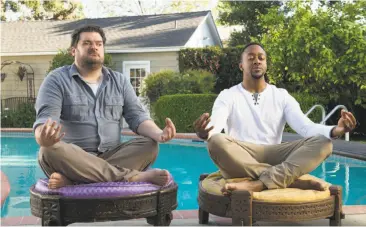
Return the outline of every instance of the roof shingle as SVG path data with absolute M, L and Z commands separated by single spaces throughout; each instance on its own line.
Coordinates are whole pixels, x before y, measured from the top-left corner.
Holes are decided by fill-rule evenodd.
M 1 53 L 19 53 L 42 52 L 55 52 L 61 49 L 65 49 L 69 47 L 73 30 L 87 24 L 91 24 L 100 26 L 105 30 L 107 41 L 106 46 L 106 50 L 115 50 L 135 48 L 174 47 L 180 47 L 185 45 L 198 26 L 210 11 L 202 11 L 200 12 L 137 16 L 135 16 L 74 20 L 60 21 L 33 21 L 1 22 L 1 28 L 2 32 L 1 39 Z

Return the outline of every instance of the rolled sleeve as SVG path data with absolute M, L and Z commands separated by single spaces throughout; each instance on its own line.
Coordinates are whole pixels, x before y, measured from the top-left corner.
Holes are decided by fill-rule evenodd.
M 137 134 L 137 130 L 140 124 L 145 121 L 147 120 L 151 120 L 151 119 L 148 113 L 144 108 L 142 104 L 136 94 L 130 82 L 129 82 L 127 77 L 123 76 L 120 77 L 123 78 L 124 89 L 123 93 L 124 99 L 124 103 L 123 116 L 128 124 L 131 130 Z
M 43 124 L 50 118 L 59 124 L 62 105 L 62 92 L 55 75 L 49 74 L 45 79 L 41 85 L 38 94 L 35 106 L 36 114 L 36 120 L 33 125 L 33 130 L 35 130 L 39 125 Z

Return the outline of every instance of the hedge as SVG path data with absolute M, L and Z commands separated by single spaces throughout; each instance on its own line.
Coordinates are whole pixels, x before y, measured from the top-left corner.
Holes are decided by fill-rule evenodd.
M 165 127 L 165 118 L 167 117 L 171 118 L 176 127 L 177 132 L 183 132 L 185 133 L 194 132 L 193 126 L 193 122 L 202 114 L 206 112 L 211 113 L 213 105 L 217 95 L 213 94 L 181 94 L 179 95 L 168 95 L 160 97 L 157 102 L 153 106 L 154 118 L 157 124 L 161 127 Z M 302 109 L 304 113 L 308 111 L 313 105 L 317 104 L 321 104 L 324 102 L 316 97 L 311 96 L 302 94 L 293 94 L 294 98 L 299 102 Z M 308 117 L 318 124 L 321 120 L 321 111 L 318 109 L 308 116 Z M 285 131 L 292 132 L 292 131 L 287 125 Z
M 1 115 L 1 127 L 4 128 L 32 128 L 35 121 L 36 114 L 34 106 L 34 103 L 20 103 L 17 109 L 13 111 L 3 111 Z
M 159 72 L 152 74 L 145 78 L 143 82 L 141 91 L 141 95 L 148 98 L 151 104 L 152 104 L 158 100 L 160 96 L 178 94 L 200 94 L 213 93 L 214 88 L 215 78 L 213 74 L 207 71 L 201 70 L 189 70 L 180 73 L 175 71 L 169 70 L 164 70 Z
M 153 105 L 154 119 L 161 128 L 165 128 L 165 120 L 168 116 L 172 120 L 176 128 L 177 132 L 194 132 L 193 126 L 193 122 L 201 115 L 206 112 L 211 113 L 212 107 L 217 95 L 213 94 L 180 94 L 176 95 L 168 95 L 160 97 L 157 102 Z

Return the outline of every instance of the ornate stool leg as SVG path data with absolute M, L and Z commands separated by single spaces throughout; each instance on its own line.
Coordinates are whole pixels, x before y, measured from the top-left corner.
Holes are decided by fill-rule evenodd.
M 331 196 L 332 194 L 335 198 L 335 200 L 334 213 L 332 217 L 330 217 L 330 225 L 333 226 L 341 226 L 341 219 L 344 219 L 345 216 L 343 212 L 342 211 L 342 187 L 332 185 L 330 188 Z
M 199 209 L 199 224 L 208 224 L 209 217 L 209 213 L 200 208 Z
M 154 225 L 155 226 L 169 226 L 173 218 L 172 211 L 172 206 L 175 201 L 176 195 L 177 195 L 177 191 L 175 189 L 174 191 L 167 193 L 159 193 L 158 197 L 157 206 L 157 215 L 153 217 L 147 218 L 147 222 Z
M 199 224 L 208 224 L 209 217 L 209 213 L 205 211 L 200 207 L 198 213 L 199 211 Z M 201 181 L 205 179 L 209 174 L 201 174 L 199 178 L 199 181 Z
M 231 198 L 232 221 L 232 225 L 235 226 L 252 226 L 252 195 L 250 192 L 246 191 L 233 191 Z
M 42 208 L 43 206 L 42 219 L 42 226 L 63 226 L 60 213 L 60 207 L 59 200 L 57 199 L 45 199 L 41 202 L 43 203 Z

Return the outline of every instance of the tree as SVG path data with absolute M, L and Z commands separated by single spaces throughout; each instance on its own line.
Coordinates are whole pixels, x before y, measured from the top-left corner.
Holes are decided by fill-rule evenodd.
M 130 16 L 155 14 L 159 14 L 166 8 L 167 4 L 163 1 L 150 1 L 132 0 L 106 1 L 100 0 L 98 1 L 93 1 L 93 4 L 87 4 L 85 7 L 88 17 L 96 18 L 105 17 Z M 94 12 L 90 14 L 90 12 Z
M 82 5 L 76 1 L 69 0 L 59 1 L 47 1 L 35 0 L 25 1 L 5 0 L 1 0 L 1 8 L 2 14 L 1 19 L 2 21 L 19 20 L 55 20 L 76 19 L 84 17 L 82 7 Z
M 244 28 L 240 31 L 236 31 L 232 33 L 229 42 L 229 46 L 244 45 L 253 40 L 253 38 L 260 38 L 263 33 L 265 32 L 265 28 L 259 24 L 259 15 L 267 13 L 269 9 L 282 5 L 282 2 L 278 1 L 224 1 L 219 3 L 219 23 L 227 25 L 242 25 Z
M 141 15 L 151 15 L 160 14 L 175 13 L 186 12 L 199 11 L 211 9 L 214 5 L 215 0 L 206 0 L 195 2 L 196 1 L 173 0 L 168 0 L 164 1 L 158 0 L 131 0 L 109 1 L 98 0 L 93 2 L 93 4 L 87 4 L 85 8 L 87 12 L 96 12 L 86 16 L 95 18 L 102 17 L 130 16 Z
M 296 91 L 314 94 L 319 94 L 328 100 L 343 104 L 349 107 L 356 105 L 366 108 L 366 19 L 365 11 L 366 2 L 362 1 L 349 2 L 339 2 L 330 6 L 320 7 L 314 10 L 309 2 L 295 1 L 289 1 L 287 7 L 292 10 L 290 14 L 286 14 L 277 8 L 270 9 L 267 14 L 260 15 L 259 22 L 267 31 L 259 41 L 265 46 L 270 58 L 270 64 L 268 68 L 268 73 L 271 80 L 280 86 L 284 86 L 292 92 Z
M 162 12 L 167 13 L 173 13 L 190 12 L 197 11 L 208 10 L 212 8 L 214 6 L 212 5 L 214 1 L 210 0 L 192 1 L 188 1 L 180 0 L 178 1 L 172 1 L 168 7 Z

